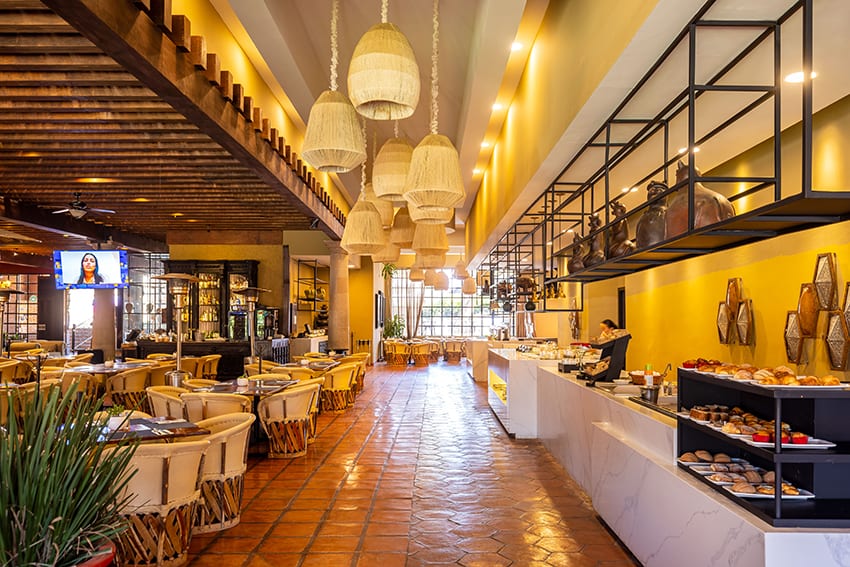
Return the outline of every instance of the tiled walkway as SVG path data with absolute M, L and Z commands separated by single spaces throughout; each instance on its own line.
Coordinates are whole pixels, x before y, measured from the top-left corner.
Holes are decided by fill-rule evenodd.
M 190 566 L 264 566 L 381 567 L 433 565 L 494 566 L 630 566 L 634 564 L 599 523 L 581 492 L 538 441 L 510 440 L 487 407 L 485 386 L 471 381 L 465 367 L 441 363 L 427 368 L 389 369 L 378 363 L 367 375 L 366 388 L 352 408 L 342 415 L 320 415 L 320 436 L 305 457 L 292 460 L 250 459 L 241 525 L 217 534 L 193 537 Z

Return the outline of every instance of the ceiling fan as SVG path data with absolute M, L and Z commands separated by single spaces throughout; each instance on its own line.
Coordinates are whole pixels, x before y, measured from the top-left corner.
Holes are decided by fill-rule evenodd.
M 66 208 L 60 209 L 53 211 L 53 214 L 69 213 L 74 219 L 79 219 L 85 216 L 89 211 L 110 214 L 115 214 L 114 210 L 107 209 L 93 208 L 88 207 L 86 203 L 81 200 L 81 192 L 73 192 L 73 199 Z

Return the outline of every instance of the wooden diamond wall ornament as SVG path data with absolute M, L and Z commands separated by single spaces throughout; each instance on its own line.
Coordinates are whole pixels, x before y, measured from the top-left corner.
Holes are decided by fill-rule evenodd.
M 818 301 L 819 309 L 824 310 L 833 310 L 837 309 L 838 301 L 838 295 L 836 269 L 836 255 L 833 253 L 825 253 L 818 255 L 815 267 L 813 282 Z
M 850 334 L 842 311 L 830 311 L 829 316 L 826 336 L 825 339 L 830 362 L 830 367 L 834 370 L 845 370 L 847 367 L 848 353 L 850 350 Z
M 727 283 L 726 298 L 726 303 L 728 308 L 728 312 L 734 317 L 738 312 L 742 294 L 742 282 L 741 278 L 730 278 Z
M 797 310 L 799 328 L 802 337 L 814 337 L 816 329 L 819 311 L 819 305 L 817 296 L 815 290 L 814 284 L 810 283 L 803 283 L 801 286 Z
M 739 344 L 744 345 L 751 345 L 753 337 L 752 299 L 745 299 L 740 301 L 737 313 L 736 323 L 737 337 Z
M 729 311 L 728 306 L 725 302 L 720 302 L 719 304 L 717 316 L 717 327 L 719 340 L 721 344 L 729 344 L 730 340 L 730 334 L 732 322 Z
M 798 311 L 787 311 L 786 322 L 784 332 L 784 338 L 786 354 L 788 361 L 799 364 L 801 362 L 803 342 L 803 337 L 801 336 L 798 321 Z
M 843 307 L 843 311 L 846 325 L 848 326 L 848 329 L 850 329 L 850 282 L 847 282 L 846 284 L 844 300 Z

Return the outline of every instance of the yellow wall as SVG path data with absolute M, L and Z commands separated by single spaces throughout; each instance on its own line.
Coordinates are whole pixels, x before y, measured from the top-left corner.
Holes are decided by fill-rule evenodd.
M 243 85 L 245 94 L 252 97 L 255 108 L 261 108 L 264 117 L 269 119 L 271 127 L 277 128 L 288 144 L 300 155 L 303 142 L 303 132 L 292 121 L 275 95 L 262 78 L 215 9 L 207 0 L 172 0 L 172 14 L 186 15 L 191 21 L 191 35 L 202 35 L 205 40 L 208 53 L 218 54 L 221 64 L 221 70 L 231 71 L 235 83 Z M 349 205 L 345 196 L 337 188 L 329 175 L 312 169 L 313 175 L 317 178 L 336 204 L 347 214 Z
M 361 268 L 356 270 L 349 270 L 350 331 L 353 333 L 354 341 L 372 339 L 374 344 L 373 334 L 375 317 L 374 308 L 374 298 L 375 290 L 374 283 L 375 277 L 372 263 L 370 257 L 361 257 Z M 355 347 L 355 343 L 351 343 L 352 351 Z
M 816 258 L 819 253 L 835 252 L 838 257 L 839 302 L 843 304 L 846 278 L 850 271 L 850 221 L 795 233 L 625 276 L 627 319 L 633 337 L 629 347 L 627 363 L 629 368 L 640 368 L 648 362 L 660 369 L 669 362 L 675 367 L 687 358 L 704 357 L 739 363 L 744 362 L 767 366 L 786 364 L 783 333 L 787 311 L 796 309 L 801 283 L 812 281 Z M 728 278 L 743 278 L 743 297 L 753 300 L 755 342 L 753 346 L 720 345 L 715 323 L 718 304 L 724 300 Z M 799 366 L 798 373 L 822 375 L 830 373 L 850 379 L 850 374 L 830 370 L 822 339 L 807 341 L 806 352 L 810 362 Z M 608 294 L 607 282 L 587 285 L 588 301 L 593 304 L 598 289 Z M 821 314 L 817 335 L 823 337 L 826 321 L 825 315 Z
M 551 2 L 508 114 L 505 124 L 495 144 L 492 156 L 466 224 L 466 249 L 470 255 L 477 253 L 534 174 L 656 4 L 656 0 L 595 0 L 585 1 Z
M 270 307 L 279 307 L 283 308 L 287 305 L 283 292 L 283 268 L 282 247 L 278 245 L 197 245 L 169 244 L 170 259 L 175 260 L 259 260 L 258 273 L 258 287 L 272 290 L 262 295 L 260 303 Z

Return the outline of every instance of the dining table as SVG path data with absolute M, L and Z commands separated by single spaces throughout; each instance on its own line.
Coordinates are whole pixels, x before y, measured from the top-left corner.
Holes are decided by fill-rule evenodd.
M 165 417 L 153 417 L 149 418 L 132 418 L 121 428 L 104 434 L 104 441 L 110 443 L 131 439 L 137 439 L 142 442 L 149 441 L 170 441 L 178 438 L 209 434 L 210 430 L 200 427 L 196 424 L 183 419 L 173 419 Z

